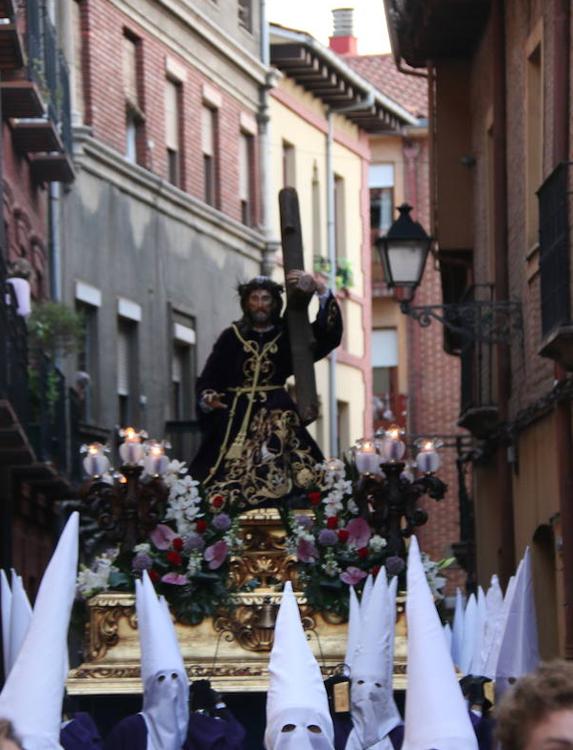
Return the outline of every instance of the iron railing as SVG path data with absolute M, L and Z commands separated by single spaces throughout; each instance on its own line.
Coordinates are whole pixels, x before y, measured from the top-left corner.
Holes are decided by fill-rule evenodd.
M 69 73 L 63 54 L 58 46 L 56 30 L 49 18 L 44 0 L 27 0 L 26 11 L 26 28 L 28 59 L 28 76 L 36 83 L 42 94 L 48 110 L 48 116 L 57 125 L 64 147 L 70 154 L 72 150 L 71 103 L 70 96 Z
M 537 192 L 539 204 L 539 237 L 540 243 L 539 258 L 541 303 L 542 337 L 546 336 L 561 326 L 571 324 L 570 273 L 569 247 L 570 223 L 569 216 L 571 208 L 570 200 L 569 177 L 572 162 L 562 162 L 552 172 Z
M 18 305 L 13 286 L 4 281 L 1 286 L 2 292 L 0 296 L 0 398 L 8 400 L 20 421 L 25 424 L 29 418 L 29 401 L 27 359 L 27 332 L 25 319 L 16 313 Z

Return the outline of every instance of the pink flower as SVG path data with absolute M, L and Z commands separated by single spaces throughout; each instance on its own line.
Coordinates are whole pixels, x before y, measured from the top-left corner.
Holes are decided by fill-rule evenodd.
M 167 583 L 180 586 L 188 584 L 187 578 L 183 575 L 174 572 L 170 572 L 162 576 L 161 580 L 163 583 Z
M 208 567 L 212 570 L 218 569 L 226 559 L 228 551 L 228 546 L 224 540 L 219 540 L 214 544 L 206 548 L 204 554 L 204 558 L 208 563 Z
M 358 548 L 366 547 L 372 535 L 369 525 L 363 518 L 357 518 L 352 520 L 347 524 L 346 528 L 349 533 L 348 542 L 353 544 Z
M 356 567 L 350 566 L 339 576 L 341 580 L 349 585 L 355 585 L 363 579 L 367 577 L 367 574 L 363 571 Z
M 312 563 L 317 561 L 319 554 L 313 542 L 300 538 L 297 549 L 297 556 L 298 560 L 304 563 Z
M 171 547 L 172 540 L 179 536 L 175 531 L 165 524 L 159 524 L 150 534 L 151 540 L 158 550 L 166 550 Z

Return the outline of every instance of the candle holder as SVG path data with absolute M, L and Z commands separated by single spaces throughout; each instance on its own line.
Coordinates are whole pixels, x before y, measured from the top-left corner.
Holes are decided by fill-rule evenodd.
M 428 439 L 416 446 L 418 450 L 415 465 L 421 476 L 413 477 L 405 460 L 406 446 L 402 439 L 403 431 L 394 426 L 388 430 L 378 433 L 373 440 L 365 439 L 358 441 L 353 451 L 353 461 L 358 475 L 354 485 L 354 495 L 361 515 L 379 535 L 386 539 L 388 556 L 406 557 L 405 539 L 415 532 L 416 527 L 424 525 L 428 519 L 428 513 L 419 506 L 419 499 L 425 495 L 440 501 L 447 491 L 447 485 L 433 473 L 439 468 L 438 441 Z
M 84 468 L 89 476 L 81 491 L 81 496 L 90 514 L 109 541 L 120 546 L 120 553 L 131 551 L 135 545 L 145 540 L 150 532 L 163 519 L 169 491 L 161 477 L 170 461 L 164 453 L 165 444 L 154 441 L 141 442 L 147 435 L 132 428 L 126 428 L 118 433 L 125 439 L 118 449 L 123 462 L 118 471 L 113 471 L 102 451 L 94 444 L 83 449 L 87 454 L 84 460 Z M 101 470 L 105 464 L 105 472 Z

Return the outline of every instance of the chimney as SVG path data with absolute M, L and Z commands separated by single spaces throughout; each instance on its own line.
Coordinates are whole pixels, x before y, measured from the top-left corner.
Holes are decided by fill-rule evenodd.
M 329 47 L 339 55 L 357 55 L 357 40 L 353 33 L 353 8 L 338 8 L 332 10 L 334 25 L 334 30 L 333 35 L 329 39 Z

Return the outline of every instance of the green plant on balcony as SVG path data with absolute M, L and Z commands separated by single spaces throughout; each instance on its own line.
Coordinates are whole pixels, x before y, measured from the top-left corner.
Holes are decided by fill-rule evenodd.
M 313 269 L 314 273 L 319 273 L 327 275 L 330 273 L 331 265 L 330 261 L 327 257 L 317 254 L 313 258 Z
M 349 289 L 354 285 L 352 265 L 348 259 L 344 258 L 339 258 L 337 261 L 336 276 L 336 286 L 338 290 L 345 289 Z

